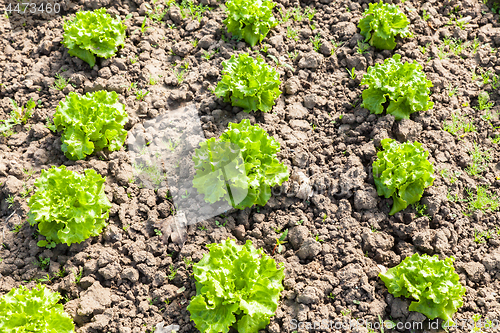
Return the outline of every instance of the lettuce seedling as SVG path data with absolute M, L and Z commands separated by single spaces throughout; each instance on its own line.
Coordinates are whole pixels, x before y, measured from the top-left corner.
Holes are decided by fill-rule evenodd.
M 106 8 L 103 7 L 93 11 L 84 11 L 76 12 L 76 17 L 72 20 L 65 21 L 63 25 L 64 30 L 62 43 L 68 48 L 68 52 L 71 56 L 75 56 L 88 63 L 90 67 L 94 67 L 96 60 L 95 56 L 105 58 L 109 58 L 115 55 L 119 46 L 125 46 L 125 34 L 126 26 L 123 24 L 118 16 L 114 20 L 110 15 L 106 13 Z
M 431 257 L 425 254 L 421 256 L 416 253 L 413 256 L 405 258 L 398 266 L 391 268 L 385 273 L 380 273 L 379 276 L 384 283 L 390 293 L 395 297 L 403 296 L 407 298 L 413 299 L 408 310 L 420 312 L 432 320 L 438 317 L 452 324 L 452 315 L 463 305 L 462 297 L 465 293 L 466 289 L 460 284 L 458 275 L 455 271 L 453 264 L 455 258 L 451 257 L 439 261 L 437 254 Z
M 96 150 L 98 151 L 107 148 L 111 151 L 119 150 L 123 146 L 127 133 L 123 127 L 128 120 L 124 105 L 118 101 L 118 96 L 117 92 L 97 91 L 82 96 L 72 92 L 68 94 L 65 100 L 60 102 L 53 117 L 54 124 L 57 131 L 64 131 L 61 139 L 62 145 L 61 147 L 67 158 L 74 160 L 80 160 L 91 154 Z
M 369 8 L 365 10 L 363 16 L 358 25 L 361 31 L 360 32 L 365 38 L 364 42 L 368 41 L 373 46 L 379 49 L 386 49 L 391 50 L 396 47 L 395 36 L 399 34 L 402 37 L 412 36 L 407 27 L 409 25 L 409 21 L 406 15 L 400 11 L 396 5 L 390 5 L 381 1 L 378 3 L 370 3 Z
M 281 93 L 279 89 L 280 83 L 279 73 L 273 68 L 266 64 L 264 60 L 259 57 L 255 59 L 251 57 L 248 54 L 244 53 L 238 56 L 232 55 L 231 58 L 222 63 L 224 68 L 222 72 L 223 76 L 215 90 L 216 97 L 223 97 L 226 102 L 231 101 L 232 105 L 243 108 L 245 112 L 255 111 L 260 110 L 264 112 L 269 112 L 275 103 L 275 99 L 279 97 Z
M 227 333 L 233 324 L 238 332 L 255 333 L 269 325 L 270 319 L 276 312 L 281 291 L 283 291 L 284 267 L 277 269 L 275 260 L 265 254 L 262 249 L 256 250 L 249 239 L 243 247 L 238 245 L 232 240 L 228 239 L 220 244 L 215 243 L 207 245 L 210 251 L 198 263 L 193 266 L 193 273 L 196 280 L 196 293 L 187 308 L 191 313 L 191 317 L 200 333 Z
M 43 285 L 39 284 L 31 290 L 21 285 L 19 288 L 14 288 L 0 298 L 0 332 L 11 333 L 17 332 L 58 333 L 73 333 L 75 328 L 72 320 L 68 314 L 64 312 L 63 305 L 57 304 L 61 297 L 58 292 L 52 292 Z
M 377 64 L 368 68 L 367 74 L 364 75 L 361 84 L 365 84 L 369 87 L 362 92 L 363 103 L 362 107 L 369 109 L 371 113 L 380 114 L 384 112 L 384 103 L 389 102 L 386 112 L 395 116 L 395 120 L 409 119 L 411 113 L 421 111 L 425 111 L 433 107 L 434 103 L 429 100 L 429 88 L 433 86 L 431 81 L 427 79 L 421 65 L 415 62 L 411 62 L 401 63 L 399 54 L 396 54 L 391 58 L 386 59 L 383 64 Z
M 273 1 L 267 0 L 261 0 L 257 1 L 251 0 L 228 0 L 225 4 L 226 8 L 227 18 L 222 22 L 227 26 L 227 30 L 234 36 L 240 39 L 244 39 L 249 44 L 253 47 L 264 39 L 272 27 L 275 27 L 278 23 L 272 13 L 272 9 L 277 5 Z
M 84 175 L 68 170 L 64 165 L 58 168 L 54 166 L 48 170 L 42 170 L 41 176 L 33 183 L 37 189 L 28 201 L 29 208 L 28 221 L 32 227 L 38 223 L 38 232 L 47 238 L 38 242 L 37 246 L 52 248 L 59 243 L 64 243 L 69 246 L 73 243 L 79 243 L 90 237 L 99 235 L 105 227 L 111 205 L 104 192 L 105 180 L 94 169 L 86 169 Z
M 280 144 L 257 125 L 252 126 L 247 118 L 240 123 L 229 123 L 227 129 L 218 140 L 212 138 L 201 143 L 200 148 L 196 149 L 193 159 L 196 172 L 193 181 L 193 185 L 200 194 L 204 194 L 206 202 L 213 203 L 223 199 L 236 208 L 241 209 L 251 207 L 255 204 L 264 206 L 271 196 L 271 188 L 276 185 L 280 185 L 289 178 L 287 167 L 278 161 L 275 155 L 279 152 Z
M 401 144 L 392 139 L 384 139 L 380 142 L 384 150 L 377 153 L 378 159 L 373 162 L 373 175 L 378 195 L 387 198 L 392 197 L 393 201 L 393 205 L 389 214 L 392 215 L 404 209 L 409 205 L 419 201 L 421 199 L 424 189 L 432 185 L 435 178 L 433 165 L 427 160 L 429 152 L 423 149 L 421 144 L 417 142 L 411 143 L 409 142 Z

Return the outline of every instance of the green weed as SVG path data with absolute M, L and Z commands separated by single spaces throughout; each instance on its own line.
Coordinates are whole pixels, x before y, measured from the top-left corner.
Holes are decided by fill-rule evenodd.
M 486 186 L 477 186 L 475 195 L 472 190 L 466 188 L 466 191 L 469 196 L 467 200 L 469 204 L 469 210 L 474 211 L 479 210 L 484 212 L 487 211 L 495 211 L 499 208 L 500 202 L 500 198 L 489 193 Z
M 473 150 L 469 152 L 471 154 L 472 160 L 471 164 L 466 168 L 466 171 L 469 175 L 474 176 L 478 175 L 487 169 L 489 163 L 492 157 L 489 155 L 489 150 L 482 152 L 482 151 L 475 141 L 473 145 Z
M 69 79 L 67 80 L 58 73 L 55 76 L 56 80 L 55 80 L 53 85 L 50 86 L 51 89 L 62 91 L 68 85 Z
M 469 132 L 475 132 L 476 130 L 474 123 L 464 116 L 462 116 L 458 111 L 452 113 L 451 118 L 452 116 L 451 122 L 447 121 L 443 121 L 443 129 L 453 135 L 457 135 L 463 132 L 462 137 Z

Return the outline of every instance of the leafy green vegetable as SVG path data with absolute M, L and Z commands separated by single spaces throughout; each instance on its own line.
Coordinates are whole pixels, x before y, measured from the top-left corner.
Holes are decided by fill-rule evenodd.
M 214 203 L 223 198 L 234 207 L 240 209 L 251 207 L 255 204 L 264 206 L 271 196 L 271 187 L 282 184 L 289 176 L 287 167 L 278 161 L 276 155 L 280 146 L 278 142 L 258 126 L 251 126 L 249 119 L 244 119 L 240 124 L 229 123 L 228 128 L 221 136 L 219 140 L 212 138 L 200 144 L 200 148 L 196 150 L 193 159 L 196 172 L 193 181 L 193 185 L 200 193 L 204 194 L 207 202 Z
M 225 3 L 226 7 L 226 12 L 228 16 L 223 22 L 227 27 L 228 31 L 238 38 L 244 40 L 253 47 L 264 39 L 270 30 L 278 24 L 272 13 L 272 9 L 277 5 L 273 1 L 267 0 L 261 0 L 257 1 L 251 0 L 229 0 Z
M 365 38 L 364 42 L 368 41 L 373 46 L 379 49 L 387 49 L 391 50 L 395 48 L 396 44 L 395 40 L 395 36 L 399 34 L 402 37 L 409 37 L 411 34 L 407 27 L 409 25 L 409 21 L 405 14 L 401 12 L 397 6 L 388 4 L 381 1 L 378 3 L 370 3 L 369 8 L 365 10 L 363 17 L 358 25 L 361 31 L 360 32 Z
M 423 149 L 421 144 L 417 142 L 401 144 L 394 140 L 390 139 L 384 139 L 380 142 L 384 150 L 377 153 L 378 159 L 373 162 L 373 175 L 378 195 L 386 198 L 393 197 L 393 205 L 389 215 L 392 215 L 404 209 L 409 205 L 419 201 L 422 196 L 424 189 L 432 185 L 435 178 L 433 165 L 427 160 L 429 153 Z
M 283 289 L 284 267 L 276 268 L 275 260 L 265 254 L 262 249 L 256 250 L 249 239 L 243 247 L 238 245 L 232 240 L 228 239 L 220 244 L 208 244 L 209 254 L 205 254 L 201 261 L 193 266 L 193 272 L 196 280 L 197 294 L 192 299 L 187 309 L 191 314 L 191 318 L 200 332 L 209 333 L 228 332 L 231 325 L 235 324 L 237 331 L 241 333 L 256 333 L 268 325 L 277 308 L 280 294 Z
M 260 110 L 264 112 L 269 112 L 274 104 L 275 99 L 279 97 L 281 93 L 279 89 L 280 83 L 279 73 L 273 68 L 266 64 L 264 60 L 259 57 L 255 59 L 245 53 L 241 53 L 237 58 L 234 54 L 227 60 L 222 63 L 224 68 L 222 72 L 224 75 L 214 91 L 217 97 L 223 97 L 226 102 L 231 101 L 232 105 L 241 107 L 247 112 Z
M 369 87 L 363 91 L 362 95 L 363 99 L 363 103 L 362 107 L 369 109 L 371 113 L 380 114 L 384 111 L 383 105 L 389 100 L 390 102 L 386 110 L 388 114 L 394 115 L 396 120 L 409 119 L 411 113 L 421 111 L 425 111 L 433 107 L 434 103 L 429 101 L 429 87 L 433 87 L 432 82 L 427 79 L 421 65 L 417 63 L 401 63 L 399 54 L 396 54 L 391 58 L 386 59 L 383 64 L 379 64 L 369 67 L 367 73 L 363 77 L 361 84 L 365 84 Z
M 4 120 L 0 120 L 0 134 L 7 137 L 15 133 L 10 129 L 14 126 L 20 124 L 26 124 L 28 120 L 32 115 L 36 106 L 36 102 L 30 98 L 25 106 L 19 107 L 16 101 L 10 98 L 13 108 L 10 114 L 10 118 Z
M 105 226 L 111 204 L 107 198 L 104 191 L 105 178 L 103 178 L 92 169 L 85 170 L 85 175 L 68 170 L 64 165 L 58 168 L 54 166 L 48 170 L 42 170 L 41 176 L 33 183 L 37 189 L 28 202 L 30 209 L 28 216 L 28 221 L 32 227 L 38 223 L 38 232 L 47 239 L 38 242 L 38 246 L 53 247 L 60 242 L 69 245 L 73 243 L 79 243 L 90 237 L 99 235 Z
M 462 297 L 465 293 L 466 289 L 460 284 L 458 275 L 455 271 L 453 264 L 455 258 L 451 257 L 444 260 L 439 260 L 437 254 L 431 257 L 425 254 L 421 256 L 417 253 L 412 256 L 405 258 L 398 266 L 391 268 L 385 273 L 380 273 L 379 276 L 385 284 L 389 291 L 394 297 L 398 297 L 402 296 L 414 299 L 409 308 L 410 311 L 416 311 L 422 313 L 432 320 L 438 317 L 452 323 L 452 317 L 459 307 L 463 305 Z
M 66 21 L 63 26 L 64 30 L 62 43 L 68 48 L 68 52 L 71 56 L 75 56 L 88 63 L 90 67 L 94 67 L 96 60 L 94 55 L 104 58 L 111 58 L 118 50 L 118 46 L 125 46 L 125 34 L 126 26 L 123 24 L 118 16 L 114 20 L 110 15 L 106 13 L 106 8 L 103 7 L 93 11 L 84 11 L 76 12 L 75 19 Z
M 64 312 L 63 305 L 57 303 L 61 296 L 56 292 L 52 292 L 43 285 L 39 284 L 31 290 L 23 286 L 11 289 L 10 292 L 4 295 L 0 299 L 0 332 L 8 333 L 23 332 L 52 333 L 70 333 L 74 332 L 74 325 L 72 319 Z
M 97 91 L 82 96 L 70 91 L 65 100 L 60 102 L 56 110 L 53 120 L 56 127 L 57 131 L 65 131 L 61 138 L 62 144 L 62 149 L 68 159 L 75 160 L 80 160 L 93 153 L 94 150 L 101 150 L 107 147 L 110 151 L 119 150 L 126 138 L 127 133 L 122 127 L 127 123 L 128 118 L 124 105 L 118 102 L 118 96 L 117 92 Z

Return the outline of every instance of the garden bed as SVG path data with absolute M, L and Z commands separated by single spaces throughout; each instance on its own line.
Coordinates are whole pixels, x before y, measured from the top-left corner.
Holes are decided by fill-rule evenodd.
M 362 1 L 279 1 L 273 13 L 280 22 L 259 45 L 251 47 L 243 41 L 233 40 L 222 23 L 226 15 L 218 1 L 201 0 L 206 9 L 185 15 L 178 6 L 170 6 L 163 18 L 151 15 L 144 1 L 80 1 L 62 5 L 61 14 L 48 19 L 29 19 L 25 26 L 3 15 L 0 20 L 0 119 L 7 119 L 13 107 L 10 98 L 24 106 L 31 98 L 37 105 L 27 124 L 14 126 L 12 135 L 0 138 L 0 295 L 21 284 L 32 288 L 39 281 L 63 295 L 64 308 L 74 320 L 78 332 L 151 332 L 158 322 L 179 325 L 179 332 L 197 332 L 186 308 L 196 292 L 191 266 L 208 252 L 205 245 L 231 238 L 243 244 L 247 239 L 285 266 L 284 290 L 277 311 L 265 332 L 309 331 L 307 323 L 336 323 L 355 318 L 375 325 L 384 319 L 396 322 L 423 322 L 426 316 L 408 311 L 409 301 L 391 296 L 377 274 L 417 252 L 455 258 L 455 268 L 466 291 L 463 305 L 455 315 L 457 326 L 450 332 L 470 332 L 473 315 L 500 321 L 500 211 L 489 209 L 500 200 L 500 89 L 500 22 L 497 4 L 474 1 L 394 1 L 408 17 L 413 37 L 398 39 L 395 50 L 364 49 L 357 25 L 369 3 Z M 290 180 L 273 190 L 273 196 L 265 206 L 233 210 L 188 227 L 184 246 L 175 242 L 165 226 L 172 222 L 174 203 L 169 198 L 167 181 L 152 189 L 135 177 L 133 163 L 126 147 L 114 152 L 102 151 L 76 163 L 67 159 L 61 149 L 60 135 L 46 128 L 59 102 L 72 91 L 82 94 L 102 89 L 117 92 L 129 116 L 126 130 L 140 130 L 146 122 L 188 105 L 195 105 L 205 138 L 219 137 L 229 123 L 249 119 L 272 135 L 282 146 L 277 158 L 289 168 Z M 35 245 L 42 237 L 27 223 L 28 203 L 36 177 L 53 165 L 64 165 L 78 173 L 90 167 L 106 178 L 105 192 L 112 205 L 109 224 L 101 235 L 69 247 L 61 244 L 50 250 Z M 432 84 L 432 109 L 412 114 L 410 119 L 396 121 L 392 115 L 375 115 L 361 107 L 362 78 L 368 68 L 394 55 L 400 53 L 402 61 L 418 61 Z M 436 170 L 434 185 L 426 189 L 420 204 L 389 216 L 392 200 L 377 196 L 371 167 L 383 138 L 421 142 Z M 270 113 L 246 113 L 212 94 L 221 77 L 222 61 L 243 52 L 261 56 L 280 73 L 282 93 Z M 99 59 L 94 67 L 69 54 L 62 44 L 63 16 L 102 7 L 106 7 L 111 15 L 119 15 L 128 29 L 124 47 L 111 59 Z M 275 251 L 276 240 L 285 230 L 289 232 L 281 253 Z M 479 106 L 478 97 L 483 92 L 489 93 L 490 108 Z M 325 331 L 369 332 L 363 323 L 360 327 Z M 160 13 L 167 7 L 158 3 L 149 5 Z M 292 13 L 286 23 L 279 11 Z

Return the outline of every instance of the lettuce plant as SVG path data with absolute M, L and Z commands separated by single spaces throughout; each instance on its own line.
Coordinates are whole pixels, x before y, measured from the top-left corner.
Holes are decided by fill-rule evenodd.
M 393 201 L 393 205 L 389 215 L 392 215 L 404 209 L 409 205 L 419 201 L 421 199 L 424 189 L 432 185 L 435 178 L 433 165 L 427 160 L 429 152 L 423 149 L 421 144 L 417 142 L 411 143 L 409 142 L 401 144 L 394 140 L 390 139 L 384 139 L 380 142 L 384 150 L 377 153 L 378 159 L 373 162 L 373 171 L 374 181 L 377 189 L 378 195 L 387 198 L 392 197 Z
M 69 246 L 73 243 L 79 243 L 90 237 L 99 235 L 105 226 L 111 205 L 104 192 L 105 180 L 94 169 L 86 169 L 84 175 L 68 170 L 64 165 L 60 167 L 53 166 L 50 170 L 43 170 L 41 176 L 33 183 L 37 189 L 28 202 L 30 209 L 28 216 L 28 222 L 33 226 L 38 223 L 38 232 L 47 238 L 38 242 L 38 246 L 51 248 L 60 243 L 64 243 Z
M 256 250 L 249 239 L 243 247 L 238 245 L 232 240 L 228 239 L 220 244 L 211 244 L 207 245 L 210 251 L 198 263 L 193 266 L 193 273 L 196 280 L 196 294 L 192 299 L 187 309 L 198 330 L 203 333 L 212 333 L 227 332 L 233 324 L 239 333 L 256 333 L 268 325 L 277 308 L 281 291 L 283 291 L 284 267 L 277 269 L 275 260 L 265 254 L 262 249 Z
M 429 87 L 433 86 L 431 81 L 427 79 L 421 65 L 417 63 L 402 63 L 400 54 L 396 54 L 391 58 L 386 59 L 383 64 L 377 64 L 368 68 L 367 74 L 364 75 L 361 84 L 365 84 L 369 87 L 362 92 L 363 103 L 362 107 L 368 109 L 371 113 L 380 114 L 384 111 L 384 103 L 389 102 L 386 112 L 395 116 L 395 120 L 409 119 L 411 113 L 421 111 L 425 111 L 433 107 L 434 103 L 429 100 Z
M 278 142 L 258 126 L 252 126 L 247 118 L 240 123 L 229 123 L 227 129 L 218 140 L 212 138 L 201 143 L 200 148 L 196 149 L 193 159 L 196 172 L 193 181 L 193 185 L 199 193 L 204 194 L 206 202 L 213 203 L 223 199 L 236 208 L 241 209 L 251 207 L 255 204 L 264 206 L 271 196 L 271 188 L 276 185 L 280 185 L 289 178 L 287 167 L 278 161 L 276 155 L 280 146 Z
M 57 108 L 53 120 L 57 131 L 65 131 L 61 137 L 62 145 L 62 149 L 68 159 L 75 160 L 80 160 L 93 153 L 94 150 L 101 150 L 107 147 L 110 151 L 119 150 L 124 143 L 127 133 L 123 128 L 128 120 L 124 105 L 119 102 L 117 92 L 98 91 L 93 93 L 88 93 L 82 96 L 72 92 L 69 93 L 65 100 L 60 102 Z
M 76 12 L 76 17 L 72 20 L 65 21 L 63 25 L 64 30 L 62 43 L 68 48 L 68 52 L 71 56 L 75 56 L 88 63 L 90 67 L 94 67 L 96 60 L 95 56 L 105 58 L 109 58 L 115 55 L 119 46 L 125 46 L 125 34 L 126 26 L 123 24 L 118 16 L 114 20 L 110 15 L 106 13 L 106 8 L 103 7 L 93 11 L 82 11 Z
M 405 14 L 401 12 L 397 6 L 388 4 L 381 1 L 378 3 L 370 3 L 369 8 L 365 10 L 364 14 L 358 25 L 361 31 L 360 32 L 365 38 L 365 42 L 368 41 L 373 46 L 379 49 L 387 49 L 391 50 L 395 48 L 396 44 L 395 40 L 395 36 L 399 34 L 402 37 L 409 37 L 411 34 L 407 27 L 409 25 L 409 21 Z
M 56 303 L 61 299 L 60 294 L 56 292 L 52 292 L 43 285 L 39 284 L 31 290 L 23 286 L 11 289 L 10 292 L 4 295 L 0 299 L 0 332 L 8 333 L 23 332 L 54 333 L 70 333 L 74 332 L 74 325 L 72 320 L 69 315 L 64 312 L 63 305 Z
M 264 112 L 269 112 L 274 104 L 275 99 L 279 97 L 281 93 L 279 89 L 280 83 L 279 73 L 273 68 L 266 64 L 263 59 L 259 57 L 255 59 L 245 53 L 238 56 L 232 55 L 231 58 L 222 63 L 224 68 L 222 72 L 223 76 L 215 90 L 216 97 L 223 97 L 226 102 L 231 101 L 232 105 L 241 107 L 247 112 L 260 110 Z
M 244 39 L 249 44 L 253 47 L 264 39 L 270 30 L 278 24 L 272 13 L 272 9 L 277 5 L 273 1 L 267 0 L 260 0 L 256 1 L 252 0 L 229 0 L 225 3 L 226 7 L 227 18 L 222 22 L 227 26 L 228 32 L 240 39 Z
M 466 289 L 460 284 L 458 275 L 455 271 L 453 264 L 455 258 L 451 257 L 439 261 L 437 254 L 431 257 L 425 254 L 421 256 L 417 253 L 412 256 L 405 258 L 398 266 L 391 268 L 385 273 L 380 273 L 379 276 L 385 284 L 388 290 L 394 297 L 398 297 L 402 296 L 413 299 L 408 310 L 420 312 L 432 320 L 438 317 L 452 324 L 452 316 L 463 303 L 462 297 L 465 293 Z

